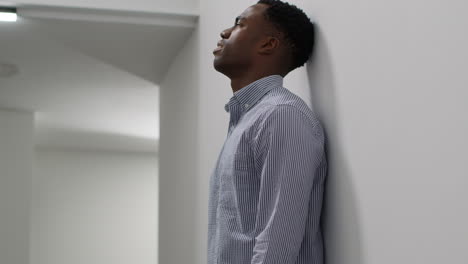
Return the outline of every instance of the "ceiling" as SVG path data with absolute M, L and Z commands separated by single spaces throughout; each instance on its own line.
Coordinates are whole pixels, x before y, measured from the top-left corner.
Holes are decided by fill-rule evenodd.
M 34 6 L 17 11 L 23 17 L 15 23 L 0 23 L 0 64 L 14 65 L 18 69 L 16 74 L 10 70 L 10 74 L 0 74 L 0 108 L 35 112 L 37 147 L 98 149 L 146 152 L 157 152 L 157 144 L 159 136 L 159 84 L 172 60 L 190 36 L 196 24 L 196 16 L 190 15 L 165 14 Z

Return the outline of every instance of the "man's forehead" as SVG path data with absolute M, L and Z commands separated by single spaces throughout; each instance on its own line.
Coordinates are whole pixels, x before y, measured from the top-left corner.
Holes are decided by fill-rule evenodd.
M 254 17 L 261 15 L 268 6 L 264 4 L 257 4 L 253 5 L 244 10 L 238 17 L 240 19 L 246 19 Z

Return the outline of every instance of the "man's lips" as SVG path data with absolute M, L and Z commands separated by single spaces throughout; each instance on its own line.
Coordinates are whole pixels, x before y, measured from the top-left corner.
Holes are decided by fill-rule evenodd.
M 213 50 L 213 53 L 215 53 L 223 49 L 221 48 L 223 47 L 219 46 L 217 47 Z
M 221 50 L 222 50 L 223 46 L 224 46 L 222 41 L 220 41 L 222 40 L 218 41 L 217 46 L 213 51 L 213 53 L 215 53 Z

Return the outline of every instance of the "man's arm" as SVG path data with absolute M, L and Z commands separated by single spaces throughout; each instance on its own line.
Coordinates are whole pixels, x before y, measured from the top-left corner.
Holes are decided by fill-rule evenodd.
M 291 106 L 283 105 L 273 111 L 267 118 L 264 124 L 255 137 L 254 144 L 256 159 L 261 169 L 260 176 L 261 184 L 257 208 L 256 227 L 257 235 L 251 264 L 293 264 L 296 260 L 302 243 L 307 218 L 309 214 L 309 203 L 313 203 L 312 208 L 316 217 L 313 221 L 313 228 L 319 228 L 319 220 L 322 201 L 322 189 L 323 178 L 319 179 L 315 177 L 318 167 L 324 157 L 324 136 L 321 127 L 313 126 L 303 113 Z

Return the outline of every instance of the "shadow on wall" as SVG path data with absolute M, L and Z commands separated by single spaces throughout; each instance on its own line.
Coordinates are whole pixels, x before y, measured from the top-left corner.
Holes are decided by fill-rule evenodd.
M 333 71 L 333 65 L 324 32 L 318 26 L 316 38 L 316 45 L 313 57 L 307 64 L 307 72 L 313 109 L 318 115 L 322 122 L 328 139 L 327 144 L 328 173 L 326 181 L 324 206 L 322 220 L 325 244 L 325 264 L 363 264 L 360 213 L 359 206 L 353 181 L 353 176 L 345 156 L 344 146 L 340 134 L 340 120 L 337 101 L 336 89 Z

